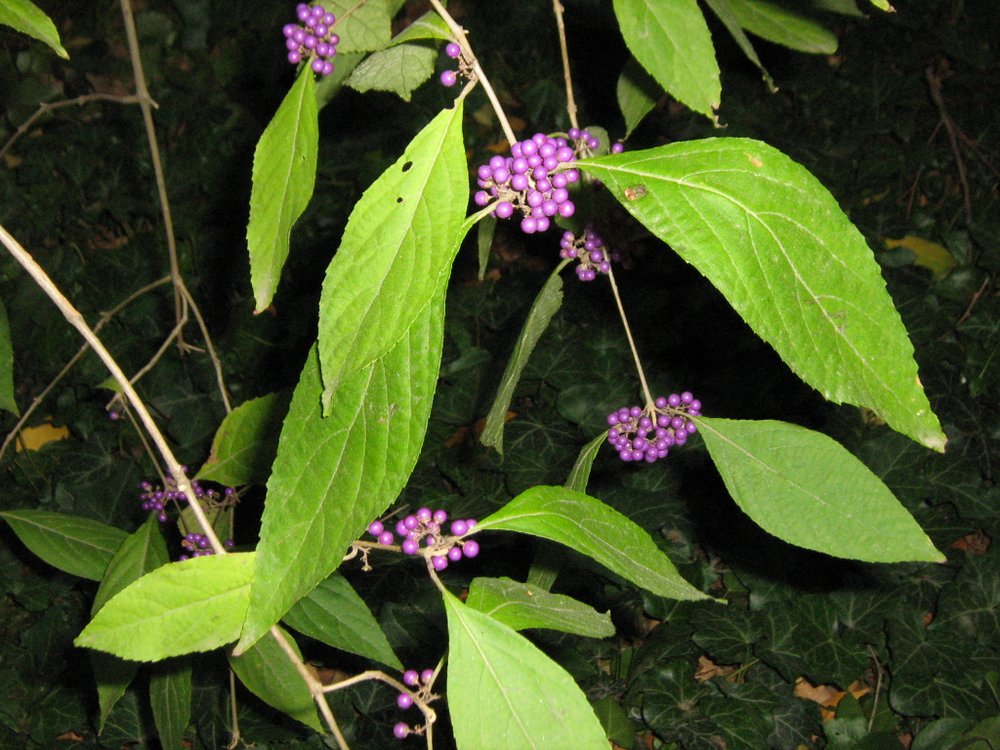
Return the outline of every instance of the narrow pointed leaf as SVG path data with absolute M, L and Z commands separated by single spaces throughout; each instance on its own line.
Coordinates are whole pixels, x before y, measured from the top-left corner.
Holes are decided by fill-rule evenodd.
M 238 637 L 248 606 L 250 582 L 253 571 L 253 553 L 234 553 L 195 558 L 161 567 L 137 580 L 108 601 L 74 641 L 76 646 L 100 650 L 134 661 L 155 661 L 188 653 L 214 649 L 235 641 Z
M 161 746 L 165 750 L 180 750 L 184 745 L 184 733 L 190 722 L 192 698 L 192 665 L 189 657 L 182 657 L 154 665 L 150 678 L 149 689 L 150 703 Z
M 707 4 L 723 24 L 749 61 L 759 69 L 769 90 L 773 93 L 778 90 L 772 78 L 761 62 L 751 42 L 744 32 L 736 15 L 729 4 L 729 0 L 705 0 Z
M 137 662 L 125 660 L 115 656 L 97 651 L 91 651 L 90 657 L 98 698 L 99 714 L 98 733 L 102 732 L 109 715 L 115 706 L 133 681 L 138 671 L 139 666 Z
M 642 120 L 655 106 L 662 93 L 661 87 L 638 63 L 634 58 L 630 58 L 618 79 L 616 87 L 616 97 L 626 125 L 625 138 L 629 136 Z
M 249 222 L 247 232 L 252 284 L 257 313 L 271 304 L 289 249 L 291 229 L 308 204 L 314 189 L 318 149 L 318 114 L 313 71 L 304 65 L 296 80 L 258 142 L 254 156 Z
M 614 0 L 614 8 L 622 34 L 630 52 L 649 74 L 671 95 L 694 111 L 715 119 L 714 110 L 720 106 L 721 90 L 720 74 L 710 33 L 704 17 L 695 0 Z
M 0 24 L 7 25 L 18 31 L 34 38 L 46 44 L 62 58 L 69 59 L 69 55 L 63 47 L 57 30 L 50 18 L 41 10 L 28 0 L 4 0 L 0 5 Z
M 289 400 L 287 394 L 276 393 L 249 400 L 233 409 L 224 419 L 215 435 L 209 457 L 194 478 L 201 480 L 209 480 L 232 486 L 244 484 L 266 482 L 276 452 L 282 421 L 287 410 Z
M 316 705 L 307 686 L 291 661 L 273 637 L 265 637 L 240 656 L 229 656 L 230 665 L 242 683 L 252 692 L 269 705 L 322 733 L 323 727 L 317 714 Z M 281 631 L 301 660 L 301 653 L 293 638 L 286 631 Z
M 569 674 L 531 643 L 508 627 L 488 616 L 469 608 L 448 592 L 443 592 L 449 635 L 449 655 L 447 687 L 449 709 L 458 750 L 491 750 L 569 748 L 576 750 L 607 750 L 608 743 L 603 730 L 585 696 Z
M 820 433 L 779 421 L 752 421 L 700 418 L 696 421 L 711 455 L 731 495 L 749 517 L 768 532 L 792 544 L 837 556 L 873 562 L 929 561 L 941 563 L 945 559 L 917 523 L 879 478 L 839 443 Z
M 563 487 L 537 486 L 523 492 L 498 511 L 480 522 L 475 529 L 476 534 L 486 530 L 506 530 L 529 534 L 561 543 L 593 559 L 629 581 L 658 595 L 677 599 L 694 600 L 710 598 L 682 578 L 670 560 L 657 546 L 649 534 L 628 518 L 596 498 Z
M 13 372 L 13 352 L 8 319 L 5 306 L 0 300 L 0 409 L 8 411 L 16 416 L 20 414 L 14 395 Z
M 607 439 L 606 433 L 600 433 L 582 448 L 574 465 L 565 483 L 565 487 L 578 492 L 585 493 L 589 482 L 590 473 L 594 462 L 601 448 L 605 443 Z
M 395 499 L 412 470 L 423 442 L 439 369 L 443 339 L 444 289 L 445 277 L 437 297 L 399 342 L 384 356 L 346 381 L 333 396 L 327 417 L 323 417 L 320 400 L 323 391 L 315 348 L 310 354 L 292 400 L 279 443 L 264 510 L 250 610 L 237 654 L 254 643 L 298 601 L 337 568 L 351 541 Z
M 567 263 L 560 263 L 550 275 L 537 296 L 528 315 L 501 379 L 496 396 L 486 419 L 485 426 L 480 438 L 483 444 L 495 448 L 502 456 L 503 452 L 503 431 L 509 406 L 522 372 L 528 361 L 537 343 L 547 328 L 552 318 L 562 305 L 563 297 L 563 284 L 560 274 Z
M 92 615 L 97 613 L 107 601 L 137 579 L 169 562 L 169 554 L 155 515 L 151 514 L 137 531 L 127 537 L 114 553 L 106 568 L 92 606 Z
M 442 287 L 464 233 L 460 233 L 468 200 L 468 175 L 462 137 L 462 103 L 441 112 L 412 140 L 399 160 L 382 174 L 364 194 L 351 213 L 340 247 L 328 268 L 321 293 L 319 327 L 319 357 L 324 386 L 323 405 L 327 410 L 336 391 L 348 380 L 391 350 L 403 337 Z
M 596 638 L 610 637 L 615 631 L 609 612 L 601 613 L 584 603 L 565 595 L 553 594 L 543 588 L 505 578 L 475 578 L 470 585 L 466 605 L 485 614 L 515 630 L 534 628 L 544 628 Z
M 815 19 L 768 0 L 726 0 L 740 26 L 752 33 L 767 40 L 805 53 L 824 54 L 834 54 L 838 45 L 836 35 L 824 27 Z
M 581 162 L 579 167 L 601 179 L 623 206 L 649 229 L 707 277 L 758 335 L 771 344 L 796 374 L 830 400 L 869 407 L 895 429 L 929 447 L 942 451 L 946 439 L 921 387 L 911 345 L 870 249 L 830 194 L 807 170 L 770 146 L 754 140 L 729 138 L 680 143 Z
M 366 604 L 342 575 L 335 573 L 323 581 L 291 608 L 283 619 L 289 627 L 335 648 L 378 661 L 402 672 L 403 666 L 394 653 L 380 626 Z
M 22 543 L 33 553 L 47 563 L 69 574 L 95 581 L 101 580 L 115 552 L 128 536 L 125 531 L 95 520 L 47 511 L 25 509 L 0 512 L 0 516 L 9 524 Z

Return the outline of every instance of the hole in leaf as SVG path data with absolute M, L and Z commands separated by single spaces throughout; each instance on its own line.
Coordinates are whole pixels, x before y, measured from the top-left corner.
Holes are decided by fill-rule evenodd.
M 396 199 L 397 204 L 401 204 L 402 203 L 404 199 L 401 196 Z
M 407 161 L 402 167 L 402 172 L 406 172 L 412 167 L 413 163 L 412 161 Z

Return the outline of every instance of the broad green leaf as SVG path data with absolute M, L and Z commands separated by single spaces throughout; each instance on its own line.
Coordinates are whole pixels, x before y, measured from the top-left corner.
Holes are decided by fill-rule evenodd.
M 201 480 L 209 480 L 232 486 L 254 483 L 264 483 L 268 477 L 276 449 L 282 421 L 288 406 L 288 396 L 284 394 L 269 394 L 245 402 L 234 409 L 224 419 L 215 435 L 209 457 L 194 478 Z
M 537 296 L 528 315 L 500 381 L 497 393 L 489 412 L 480 439 L 483 444 L 495 448 L 502 456 L 503 452 L 503 431 L 509 406 L 522 372 L 527 363 L 537 343 L 547 328 L 552 318 L 562 305 L 563 297 L 563 284 L 560 274 L 568 262 L 564 261 L 560 263 L 550 275 Z
M 258 142 L 254 156 L 249 220 L 247 236 L 256 311 L 261 312 L 271 303 L 289 250 L 291 229 L 308 204 L 314 188 L 318 148 L 318 114 L 313 71 L 304 65 L 296 80 Z
M 729 0 L 704 0 L 723 24 L 749 61 L 760 70 L 763 78 L 769 90 L 773 93 L 777 91 L 774 81 L 761 62 L 752 44 L 744 32 L 736 15 L 729 4 Z
M 661 95 L 662 90 L 658 83 L 642 68 L 634 58 L 630 58 L 618 79 L 616 89 L 617 101 L 626 123 L 625 138 L 628 138 L 645 116 L 652 111 Z
M 0 5 L 0 24 L 6 25 L 46 44 L 62 58 L 69 59 L 69 55 L 62 46 L 57 29 L 49 17 L 41 10 L 28 0 L 4 0 Z
M 258 558 L 250 610 L 237 654 L 254 643 L 298 601 L 337 568 L 351 541 L 393 501 L 405 483 L 420 452 L 434 394 L 443 343 L 444 289 L 447 279 L 442 277 L 438 295 L 401 340 L 382 358 L 357 373 L 334 392 L 329 417 L 323 417 L 320 399 L 323 392 L 315 348 L 310 354 L 294 394 L 269 483 L 257 552 Z
M 458 750 L 491 750 L 569 748 L 576 750 L 607 750 L 608 743 L 603 730 L 585 696 L 569 674 L 531 643 L 504 624 L 470 608 L 446 591 L 443 595 L 448 624 L 449 654 L 447 677 L 448 704 Z
M 837 38 L 835 34 L 824 27 L 815 19 L 777 3 L 766 0 L 725 0 L 739 23 L 746 30 L 769 41 L 806 53 L 833 54 L 837 48 Z
M 515 630 L 534 628 L 545 628 L 595 638 L 609 637 L 616 632 L 609 613 L 601 613 L 584 603 L 565 595 L 551 593 L 543 588 L 505 578 L 475 578 L 470 585 L 466 605 L 485 614 Z
M 186 561 L 162 566 L 134 582 L 108 601 L 74 641 L 76 646 L 100 650 L 134 661 L 155 661 L 192 652 L 207 651 L 231 643 L 237 639 L 246 614 L 254 562 L 254 553 L 233 553 L 192 558 Z
M 336 33 L 341 37 L 337 47 L 337 53 L 367 52 L 380 49 L 389 42 L 391 35 L 391 17 L 386 0 L 367 0 L 363 3 L 356 0 L 328 0 L 324 4 L 325 8 L 337 16 Z
M 670 560 L 643 529 L 626 517 L 596 498 L 563 487 L 537 486 L 525 491 L 475 526 L 476 534 L 486 530 L 506 530 L 529 534 L 561 543 L 597 561 L 615 573 L 655 594 L 676 599 L 695 600 L 710 598 L 682 578 Z
M 435 49 L 421 44 L 400 44 L 373 53 L 358 65 L 344 83 L 362 93 L 374 90 L 395 93 L 404 101 L 409 102 L 413 91 L 429 79 L 433 75 L 437 53 Z
M 607 441 L 607 433 L 601 433 L 582 448 L 572 469 L 565 483 L 565 487 L 578 492 L 585 493 L 589 482 L 590 473 L 594 462 L 601 448 Z
M 0 512 L 0 516 L 9 524 L 22 543 L 33 553 L 47 563 L 69 574 L 95 581 L 101 581 L 115 552 L 128 536 L 125 531 L 101 522 L 81 517 L 40 510 L 23 509 Z
M 283 619 L 287 625 L 301 633 L 338 649 L 369 658 L 401 671 L 404 667 L 394 653 L 377 621 L 363 600 L 354 590 L 346 579 L 338 573 L 334 573 L 319 584 L 289 610 Z
M 0 301 L 0 409 L 10 412 L 16 416 L 20 414 L 14 395 L 13 372 L 13 351 L 7 314 L 1 299 Z
M 190 723 L 192 698 L 192 666 L 190 657 L 182 657 L 154 665 L 149 683 L 149 695 L 151 708 L 161 747 L 165 750 L 178 750 L 184 746 L 184 732 Z
M 99 709 L 98 733 L 102 732 L 109 715 L 134 679 L 138 671 L 139 666 L 137 662 L 124 660 L 110 654 L 103 653 L 99 651 L 91 651 L 90 656 L 98 699 Z
M 127 537 L 116 550 L 108 564 L 93 602 L 91 614 L 96 614 L 107 601 L 137 579 L 169 562 L 169 554 L 155 514 L 150 514 L 147 519 L 137 531 Z
M 926 561 L 941 562 L 945 559 L 912 517 L 876 475 L 837 442 L 820 433 L 779 421 L 752 421 L 700 418 L 696 421 L 710 453 L 731 495 L 748 516 L 766 531 L 790 543 L 836 556 L 874 562 Z
M 322 732 L 323 728 L 318 716 L 316 706 L 309 689 L 291 661 L 273 637 L 265 637 L 240 656 L 229 655 L 229 663 L 239 679 L 248 689 L 268 704 L 316 730 Z M 293 638 L 286 632 L 282 630 L 284 636 L 301 660 L 301 653 Z
M 725 138 L 679 143 L 580 162 L 579 167 L 599 178 L 632 215 L 709 278 L 756 333 L 773 346 L 794 372 L 829 400 L 869 407 L 895 429 L 929 447 L 942 451 L 946 439 L 919 383 L 912 347 L 870 249 L 833 198 L 808 171 L 771 146 L 749 139 Z
M 715 120 L 714 110 L 720 106 L 721 92 L 720 74 L 710 33 L 696 0 L 614 0 L 614 10 L 625 42 L 634 57 L 668 93 L 693 110 Z
M 462 138 L 462 101 L 454 106 L 439 113 L 408 145 L 403 155 L 368 188 L 352 212 L 339 249 L 329 265 L 321 294 L 319 324 L 319 355 L 324 386 L 323 404 L 326 411 L 335 392 L 352 377 L 395 348 L 445 283 L 463 234 L 463 221 L 468 200 L 468 173 Z

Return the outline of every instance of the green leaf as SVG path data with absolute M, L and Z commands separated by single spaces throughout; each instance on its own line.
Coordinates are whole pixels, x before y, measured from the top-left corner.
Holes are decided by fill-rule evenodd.
M 614 8 L 625 43 L 634 57 L 668 93 L 693 110 L 715 120 L 714 110 L 720 106 L 721 92 L 720 74 L 710 33 L 696 0 L 614 0 Z
M 391 16 L 385 0 L 368 0 L 362 3 L 355 0 L 327 0 L 324 6 L 328 11 L 334 13 L 337 18 L 336 32 L 341 38 L 337 46 L 337 53 L 367 52 L 380 49 L 389 42 L 391 35 Z
M 308 687 L 291 661 L 273 637 L 265 637 L 240 656 L 229 655 L 229 663 L 239 679 L 248 689 L 268 704 L 316 730 L 322 732 L 323 728 L 318 716 L 316 706 Z M 301 660 L 301 653 L 293 638 L 282 629 L 284 635 Z
M 323 109 L 342 89 L 344 84 L 357 66 L 365 58 L 365 53 L 358 52 L 354 53 L 342 53 L 338 51 L 335 60 L 333 73 L 318 80 L 315 85 L 317 104 L 318 109 Z
M 581 161 L 579 167 L 601 179 L 623 206 L 650 230 L 709 278 L 757 334 L 770 343 L 797 375 L 835 403 L 847 402 L 872 409 L 895 429 L 932 448 L 942 450 L 946 439 L 920 385 L 910 342 L 868 246 L 828 192 L 808 171 L 771 146 L 753 140 L 733 138 L 677 143 L 652 149 Z
M 347 381 L 395 347 L 446 282 L 453 259 L 464 235 L 463 220 L 468 200 L 468 174 L 462 139 L 462 101 L 441 112 L 412 140 L 401 157 L 365 193 L 352 211 L 340 247 L 328 268 L 321 295 L 319 326 L 319 354 L 324 386 L 323 405 L 328 412 L 332 396 Z
M 780 4 L 766 0 L 725 0 L 740 25 L 749 32 L 774 43 L 807 53 L 822 54 L 834 54 L 838 45 L 836 35 L 822 26 L 818 21 Z
M 98 733 L 102 732 L 104 728 L 109 715 L 134 679 L 138 671 L 138 663 L 121 659 L 112 655 L 93 650 L 90 655 L 92 669 L 99 702 L 99 716 Z
M 135 532 L 127 537 L 116 550 L 108 564 L 92 605 L 91 615 L 96 614 L 107 601 L 137 579 L 169 562 L 169 554 L 155 514 L 150 514 L 142 526 Z
M 600 433 L 582 448 L 572 469 L 565 483 L 566 488 L 582 493 L 586 492 L 593 463 L 602 447 L 607 440 L 607 433 Z
M 772 78 L 761 62 L 752 44 L 742 29 L 738 18 L 731 8 L 728 0 L 706 0 L 706 4 L 710 7 L 729 32 L 748 60 L 759 69 L 767 86 L 771 93 L 775 93 L 777 89 Z
M 0 299 L 0 408 L 20 417 L 20 413 L 14 394 L 13 371 L 13 350 L 6 308 Z
M 630 58 L 618 79 L 616 89 L 617 102 L 622 113 L 626 124 L 625 138 L 628 138 L 645 116 L 652 111 L 661 95 L 662 90 L 658 83 L 642 68 L 634 58 Z
M 534 302 L 512 352 L 500 382 L 497 393 L 489 412 L 480 439 L 483 444 L 495 448 L 502 456 L 503 452 L 503 430 L 511 400 L 522 373 L 536 345 L 548 326 L 552 318 L 562 305 L 563 297 L 563 284 L 560 274 L 569 261 L 563 261 L 555 268 L 540 291 Z
M 477 229 L 477 240 L 479 265 L 478 278 L 480 282 L 484 280 L 487 269 L 497 222 L 496 218 L 491 216 L 486 216 L 478 222 Z
M 466 603 L 468 607 L 484 613 L 514 630 L 533 628 L 544 628 L 596 638 L 610 637 L 616 632 L 609 613 L 601 613 L 584 603 L 565 595 L 553 594 L 542 588 L 507 578 L 475 578 L 470 585 Z
M 62 58 L 69 59 L 69 55 L 62 46 L 57 29 L 51 20 L 43 11 L 27 0 L 4 0 L 0 5 L 0 24 L 6 25 L 46 44 Z
M 401 671 L 403 666 L 393 651 L 377 621 L 365 603 L 341 574 L 334 573 L 319 584 L 289 610 L 283 619 L 287 625 L 301 633 L 338 649 L 369 658 Z
M 433 74 L 437 53 L 435 49 L 421 44 L 399 44 L 371 54 L 357 66 L 345 82 L 346 85 L 362 93 L 374 90 L 395 93 L 404 101 L 410 102 L 413 91 L 429 79 Z
M 178 750 L 184 746 L 184 732 L 190 723 L 192 698 L 192 667 L 190 657 L 183 657 L 155 665 L 150 677 L 149 690 L 150 703 L 162 750 Z
M 209 457 L 194 478 L 201 480 L 209 480 L 231 486 L 266 482 L 276 451 L 282 420 L 287 410 L 289 400 L 287 394 L 269 394 L 245 402 L 234 409 L 224 419 L 215 435 Z
M 436 11 L 428 11 L 399 33 L 392 41 L 392 45 L 423 39 L 452 40 L 453 33 L 441 16 Z
M 254 156 L 249 220 L 247 238 L 256 311 L 260 312 L 270 305 L 280 278 L 281 270 L 288 256 L 291 229 L 310 201 L 314 188 L 318 148 L 318 114 L 313 71 L 304 65 L 296 80 L 258 142 Z
M 656 594 L 676 599 L 695 600 L 710 598 L 682 578 L 668 558 L 641 527 L 599 500 L 582 493 L 560 487 L 536 486 L 523 492 L 498 511 L 480 522 L 475 529 L 476 533 L 487 530 L 506 530 L 529 534 L 561 543 L 597 561 L 615 573 Z
M 449 633 L 449 659 L 447 677 L 447 695 L 456 743 L 459 750 L 508 750 L 512 748 L 536 749 L 562 747 L 578 750 L 607 750 L 608 744 L 603 730 L 585 696 L 569 674 L 527 640 L 503 624 L 463 604 L 446 590 L 443 594 Z
M 618 701 L 610 695 L 592 702 L 592 707 L 604 729 L 607 738 L 617 746 L 627 748 L 633 746 L 635 741 L 635 731 L 626 711 Z
M 23 509 L 0 512 L 0 516 L 9 524 L 22 543 L 33 553 L 47 563 L 69 574 L 95 581 L 101 580 L 115 552 L 128 536 L 125 531 L 101 522 L 86 518 L 40 510 Z
M 912 517 L 876 475 L 837 442 L 820 433 L 779 421 L 748 421 L 700 418 L 695 419 L 710 453 L 732 497 L 748 516 L 766 531 L 790 543 L 832 555 L 872 562 L 924 561 L 941 562 L 945 559 Z
M 76 646 L 96 649 L 137 661 L 155 661 L 192 652 L 207 651 L 231 643 L 237 639 L 247 611 L 254 560 L 253 552 L 198 557 L 163 566 L 140 578 L 108 601 L 74 641 Z
M 403 338 L 384 356 L 345 382 L 333 395 L 329 417 L 322 417 L 320 399 L 323 391 L 315 348 L 310 354 L 294 394 L 269 483 L 261 529 L 251 606 L 238 653 L 256 641 L 298 601 L 338 567 L 350 542 L 394 500 L 412 470 L 421 447 L 434 395 L 443 342 L 444 289 L 447 279 L 442 276 L 439 294 Z

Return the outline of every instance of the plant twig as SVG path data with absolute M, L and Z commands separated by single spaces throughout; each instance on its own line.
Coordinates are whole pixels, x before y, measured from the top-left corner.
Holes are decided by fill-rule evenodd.
M 648 386 L 644 371 L 639 356 L 630 328 L 615 279 L 613 268 L 609 267 L 608 274 L 609 281 L 620 317 L 624 327 L 626 336 L 636 367 L 645 399 L 645 405 L 647 409 L 652 409 L 654 405 L 654 401 Z
M 958 144 L 957 127 L 948 113 L 942 94 L 943 75 L 932 66 L 928 66 L 925 71 L 925 76 L 928 83 L 931 98 L 938 109 L 941 121 L 946 130 L 955 160 L 962 192 L 965 217 L 967 225 L 971 224 L 973 220 L 972 214 L 971 195 L 968 182 L 965 163 Z
M 575 101 L 570 64 L 569 60 L 564 19 L 564 8 L 559 0 L 553 0 L 553 10 L 556 20 L 562 60 L 567 103 L 567 113 L 572 127 L 579 129 L 579 124 L 577 118 L 577 106 Z

